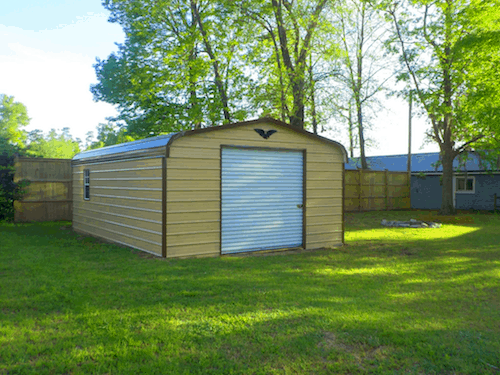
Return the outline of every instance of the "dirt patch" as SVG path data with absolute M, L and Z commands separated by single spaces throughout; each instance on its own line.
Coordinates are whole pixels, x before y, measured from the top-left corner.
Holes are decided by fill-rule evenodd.
M 342 352 L 347 353 L 355 357 L 358 361 L 365 360 L 371 360 L 377 358 L 379 359 L 387 356 L 387 354 L 390 350 L 390 348 L 382 345 L 374 347 L 363 343 L 360 343 L 356 345 L 348 344 L 343 343 L 335 333 L 331 332 L 323 332 L 323 339 L 318 343 L 318 347 L 330 349 L 334 349 Z
M 323 334 L 323 338 L 317 346 L 332 349 L 338 349 L 345 352 L 352 353 L 356 352 L 357 350 L 356 346 L 351 345 L 347 345 L 343 343 L 338 339 L 337 335 L 332 332 L 324 332 Z

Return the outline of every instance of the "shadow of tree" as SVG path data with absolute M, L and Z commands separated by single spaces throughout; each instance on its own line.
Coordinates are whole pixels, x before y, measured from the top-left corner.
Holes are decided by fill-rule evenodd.
M 1 370 L 14 373 L 60 373 L 81 372 L 136 373 L 279 373 L 489 373 L 499 366 L 500 338 L 500 307 L 498 222 L 475 221 L 474 229 L 453 237 L 428 239 L 382 238 L 368 235 L 362 240 L 340 249 L 315 251 L 283 256 L 163 260 L 143 258 L 133 251 L 61 230 L 59 223 L 1 226 L 0 271 L 0 301 L 4 339 L 0 346 Z

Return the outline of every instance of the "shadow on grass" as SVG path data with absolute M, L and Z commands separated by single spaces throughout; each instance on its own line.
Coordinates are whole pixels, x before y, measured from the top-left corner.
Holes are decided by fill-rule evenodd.
M 344 248 L 278 256 L 176 260 L 162 260 L 142 258 L 129 250 L 79 236 L 61 228 L 61 224 L 1 226 L 0 272 L 2 327 L 3 338 L 0 347 L 0 370 L 17 373 L 83 372 L 230 373 L 336 372 L 349 373 L 485 373 L 500 365 L 497 354 L 500 350 L 499 264 L 500 254 L 491 223 L 476 224 L 475 230 L 454 237 L 434 239 L 370 239 L 370 232 L 362 240 Z

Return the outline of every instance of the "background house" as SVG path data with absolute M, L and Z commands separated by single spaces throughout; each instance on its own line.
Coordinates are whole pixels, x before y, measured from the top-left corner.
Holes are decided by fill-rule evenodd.
M 500 171 L 498 163 L 493 168 L 476 153 L 470 152 L 466 160 L 455 159 L 454 164 L 455 174 L 453 182 L 455 208 L 462 209 L 495 210 L 495 197 L 499 197 L 496 206 L 500 205 Z M 412 154 L 411 167 L 411 207 L 415 209 L 440 209 L 442 201 L 442 187 L 441 183 L 442 167 L 439 162 L 439 153 Z M 393 155 L 391 156 L 379 156 L 366 158 L 371 170 L 407 171 L 407 155 Z M 359 159 L 350 159 L 345 170 L 359 169 L 360 165 Z

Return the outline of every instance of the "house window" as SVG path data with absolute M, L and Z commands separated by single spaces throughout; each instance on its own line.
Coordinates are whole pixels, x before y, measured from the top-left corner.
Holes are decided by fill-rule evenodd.
M 90 200 L 90 173 L 89 169 L 85 169 L 84 172 L 84 200 Z
M 473 177 L 456 177 L 455 184 L 455 191 L 458 193 L 474 193 L 475 191 L 475 178 Z

